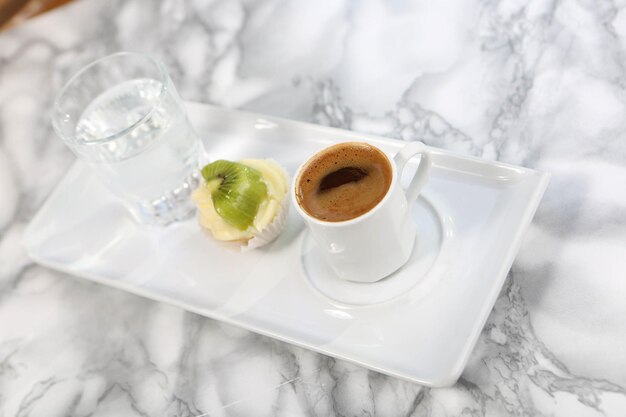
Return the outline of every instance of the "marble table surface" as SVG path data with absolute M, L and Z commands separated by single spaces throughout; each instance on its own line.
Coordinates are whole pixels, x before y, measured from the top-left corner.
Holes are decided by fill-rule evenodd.
M 558 0 L 349 1 L 147 0 L 109 1 L 83 0 L 0 34 L 0 416 L 536 416 L 626 416 L 626 8 L 622 2 Z M 164 305 L 34 265 L 19 244 L 26 225 L 75 158 L 52 133 L 48 113 L 54 94 L 75 70 L 97 57 L 119 50 L 147 51 L 164 60 L 183 98 L 408 140 L 418 140 L 461 153 L 553 172 L 552 181 L 461 379 L 451 388 L 428 389 Z

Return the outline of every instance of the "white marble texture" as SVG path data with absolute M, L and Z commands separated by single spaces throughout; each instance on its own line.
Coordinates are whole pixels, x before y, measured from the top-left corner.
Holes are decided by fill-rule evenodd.
M 434 1 L 234 1 L 83 0 L 0 35 L 0 416 L 400 416 L 626 416 L 626 4 L 622 1 L 492 1 L 456 0 Z M 422 138 L 427 144 L 553 172 L 553 178 L 501 294 L 460 381 L 446 389 L 426 389 L 163 305 L 33 265 L 18 244 L 25 226 L 74 158 L 51 131 L 48 113 L 53 95 L 70 74 L 94 58 L 119 50 L 142 50 L 164 59 L 183 98 L 411 140 Z

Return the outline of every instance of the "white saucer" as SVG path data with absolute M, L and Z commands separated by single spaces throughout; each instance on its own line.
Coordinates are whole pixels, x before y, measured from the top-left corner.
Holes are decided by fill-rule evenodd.
M 338 303 L 348 306 L 371 306 L 387 302 L 419 290 L 414 287 L 426 287 L 429 281 L 437 279 L 436 274 L 430 273 L 433 266 L 443 250 L 443 256 L 451 256 L 445 253 L 450 250 L 453 233 L 450 222 L 444 225 L 434 206 L 421 195 L 412 211 L 412 216 L 417 226 L 417 237 L 412 256 L 402 268 L 391 275 L 375 283 L 364 283 L 342 280 L 336 275 L 322 257 L 322 253 L 309 232 L 306 231 L 302 253 L 302 261 L 307 279 L 314 288 L 326 297 Z
M 525 231 L 533 216 L 549 180 L 548 174 L 524 168 L 457 155 L 434 147 L 431 177 L 414 214 L 419 226 L 417 249 L 410 263 L 385 280 L 375 284 L 357 284 L 335 280 L 320 261 L 296 211 L 291 209 L 285 231 L 270 246 L 244 253 L 225 250 L 203 234 L 194 219 L 163 228 L 139 226 L 83 165 L 77 162 L 28 226 L 23 242 L 30 255 L 41 264 L 210 317 L 395 376 L 431 386 L 452 385 L 460 375 L 501 288 Z M 404 144 L 400 141 L 203 105 L 188 104 L 189 116 L 213 159 L 274 158 L 291 173 L 310 154 L 334 142 L 350 140 L 369 141 L 392 155 Z M 405 171 L 404 184 L 411 173 Z

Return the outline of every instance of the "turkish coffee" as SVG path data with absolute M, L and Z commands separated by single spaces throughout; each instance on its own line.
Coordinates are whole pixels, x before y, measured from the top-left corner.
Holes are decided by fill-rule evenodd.
M 370 211 L 382 200 L 389 190 L 392 179 L 392 169 L 390 161 L 382 151 L 375 147 L 366 143 L 358 142 L 347 142 L 335 145 L 325 149 L 315 155 L 304 165 L 296 182 L 296 194 L 298 203 L 309 215 L 322 221 L 339 222 L 354 219 Z

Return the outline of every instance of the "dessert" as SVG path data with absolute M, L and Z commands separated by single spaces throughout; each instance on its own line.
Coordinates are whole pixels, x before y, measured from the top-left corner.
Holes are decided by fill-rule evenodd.
M 223 160 L 215 161 L 205 166 L 202 170 L 203 183 L 192 193 L 192 198 L 198 209 L 199 224 L 211 233 L 215 240 L 236 243 L 244 250 L 260 247 L 274 240 L 282 230 L 287 220 L 288 199 L 287 195 L 289 182 L 287 172 L 276 162 L 269 159 L 247 159 L 236 162 Z

